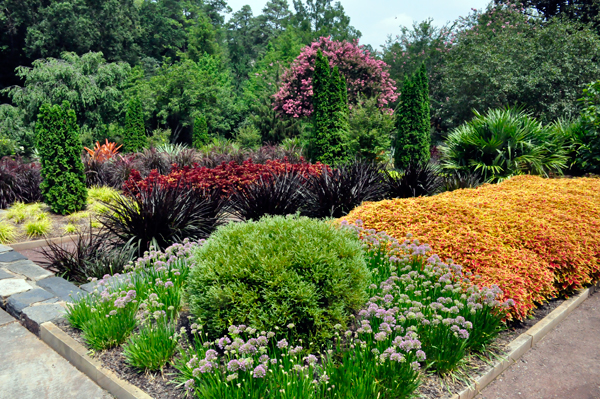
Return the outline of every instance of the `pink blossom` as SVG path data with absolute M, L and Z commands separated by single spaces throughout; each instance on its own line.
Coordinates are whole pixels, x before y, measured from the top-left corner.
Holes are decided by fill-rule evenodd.
M 398 96 L 395 91 L 394 82 L 389 76 L 388 65 L 384 62 L 371 57 L 370 53 L 362 48 L 357 42 L 333 41 L 328 37 L 321 37 L 319 40 L 304 48 L 302 52 L 283 75 L 280 89 L 274 96 L 274 109 L 280 113 L 295 117 L 311 115 L 313 110 L 312 105 L 312 79 L 314 60 L 319 49 L 328 59 L 331 66 L 337 66 L 346 80 L 348 91 L 348 100 L 350 104 L 356 104 L 360 94 L 370 97 L 377 96 L 380 107 L 396 100 Z

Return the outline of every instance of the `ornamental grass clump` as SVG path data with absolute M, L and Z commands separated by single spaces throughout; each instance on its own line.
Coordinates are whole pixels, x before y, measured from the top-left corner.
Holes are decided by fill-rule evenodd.
M 88 345 L 96 350 L 101 350 L 110 348 L 121 344 L 133 330 L 136 325 L 135 317 L 138 307 L 138 301 L 136 298 L 136 291 L 132 290 L 123 293 L 115 292 L 110 293 L 105 289 L 100 295 L 100 300 L 94 303 L 94 307 L 90 309 L 90 313 L 91 317 L 82 324 L 82 336 Z
M 527 316 L 536 306 L 558 295 L 567 295 L 600 278 L 600 179 L 587 178 L 569 179 L 546 179 L 534 176 L 517 176 L 495 185 L 484 185 L 474 189 L 464 189 L 428 197 L 383 201 L 366 204 L 352 211 L 345 219 L 349 221 L 363 220 L 365 227 L 387 232 L 392 236 L 400 239 L 410 232 L 419 240 L 430 243 L 435 253 L 443 259 L 452 259 L 471 273 L 470 280 L 480 286 L 498 285 L 505 297 L 514 299 L 516 303 L 509 316 L 521 319 Z
M 153 305 L 147 302 L 143 302 L 139 305 L 142 310 L 138 316 L 139 322 L 139 331 L 131 335 L 123 347 L 123 354 L 128 364 L 140 370 L 157 370 L 162 368 L 172 357 L 178 344 L 178 335 L 176 331 L 176 325 L 168 320 L 167 313 L 163 310 L 157 310 L 153 312 L 147 309 Z M 148 301 L 155 299 L 149 297 Z
M 121 277 L 117 272 L 114 276 L 106 275 L 101 280 L 89 279 L 95 283 L 95 289 L 90 295 L 75 298 L 74 302 L 67 304 L 67 319 L 72 326 L 82 330 L 82 335 L 89 346 L 97 350 L 109 348 L 123 343 L 141 321 L 135 317 L 138 313 L 164 316 L 168 323 L 177 319 L 181 306 L 181 290 L 189 271 L 189 259 L 194 248 L 202 245 L 202 241 L 194 242 L 185 239 L 182 244 L 176 244 L 168 248 L 164 252 L 154 250 L 147 252 L 136 262 L 125 267 L 128 272 Z
M 276 217 L 263 217 L 259 222 L 232 223 L 217 230 L 195 253 L 186 292 L 191 311 L 202 323 L 211 337 L 218 337 L 225 333 L 231 323 L 243 323 L 262 330 L 272 330 L 279 325 L 292 323 L 296 325 L 296 333 L 310 346 L 320 346 L 333 336 L 335 324 L 347 325 L 351 314 L 364 303 L 369 276 L 359 241 L 349 231 L 343 231 L 329 223 L 302 217 Z

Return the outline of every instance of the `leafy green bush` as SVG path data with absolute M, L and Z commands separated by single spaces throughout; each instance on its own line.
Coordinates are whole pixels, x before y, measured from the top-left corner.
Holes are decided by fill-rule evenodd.
M 567 145 L 563 135 L 554 135 L 552 129 L 544 127 L 527 112 L 512 108 L 489 110 L 484 116 L 475 111 L 475 119 L 457 128 L 450 133 L 445 144 L 439 147 L 442 154 L 442 167 L 450 171 L 478 172 L 485 181 L 492 182 L 500 181 L 515 175 L 530 174 L 547 176 L 551 173 L 561 174 L 567 166 Z
M 195 118 L 193 129 L 193 142 L 192 144 L 194 148 L 199 149 L 210 141 L 210 137 L 208 132 L 208 128 L 205 116 L 199 116 Z
M 364 260 L 360 243 L 350 232 L 342 230 L 327 222 L 300 217 L 287 217 L 278 216 L 264 218 L 257 222 L 232 223 L 216 231 L 194 255 L 195 265 L 188 280 L 187 295 L 192 313 L 205 325 L 209 334 L 215 338 L 222 335 L 232 323 L 242 323 L 264 331 L 276 331 L 279 326 L 294 324 L 298 335 L 308 344 L 321 345 L 334 335 L 334 325 L 339 324 L 347 326 L 351 313 L 363 305 L 366 298 L 366 287 L 370 276 Z
M 236 140 L 242 148 L 257 149 L 262 143 L 262 138 L 259 130 L 251 123 L 247 123 L 242 126 L 237 130 L 236 135 Z
M 87 197 L 86 178 L 81 157 L 83 150 L 79 137 L 75 113 L 70 107 L 69 102 L 63 101 L 62 106 L 45 104 L 41 106 L 36 127 L 36 147 L 39 152 L 42 178 L 41 188 L 44 201 L 49 205 L 53 212 L 61 214 L 69 214 L 80 210 L 85 206 Z
M 576 165 L 584 172 L 596 173 L 600 173 L 600 80 L 592 83 L 584 90 L 584 94 L 580 101 L 583 105 L 583 109 L 581 114 L 583 127 L 578 135 Z
M 394 119 L 393 115 L 382 110 L 377 106 L 377 97 L 372 97 L 360 102 L 353 106 L 349 113 L 349 127 L 348 131 L 349 149 L 351 155 L 363 159 L 371 161 L 383 161 L 386 152 L 390 150 L 391 144 L 391 139 L 394 129 Z

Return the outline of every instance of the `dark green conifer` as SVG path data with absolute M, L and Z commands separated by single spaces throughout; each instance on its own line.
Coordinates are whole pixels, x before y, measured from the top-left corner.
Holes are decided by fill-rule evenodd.
M 332 71 L 326 58 L 319 49 L 315 61 L 315 68 L 313 78 L 313 131 L 309 141 L 310 159 L 332 165 L 343 163 L 347 160 L 348 155 L 346 139 L 347 119 L 347 91 L 345 81 L 336 66 Z
M 40 157 L 42 181 L 41 189 L 44 200 L 50 207 L 53 212 L 61 214 L 69 214 L 85 208 L 87 197 L 86 178 L 81 156 L 83 149 L 79 136 L 79 129 L 77 124 L 75 111 L 71 110 L 69 102 L 63 101 L 62 106 L 46 104 L 41 106 L 35 129 L 36 146 Z
M 394 146 L 395 149 L 394 156 L 395 167 L 399 169 L 405 169 L 411 164 L 417 164 L 424 165 L 430 160 L 430 111 L 427 76 L 424 65 L 411 77 L 406 77 L 403 86 L 400 98 L 400 102 L 396 112 L 396 138 Z
M 123 138 L 123 152 L 135 152 L 143 150 L 147 145 L 147 139 L 145 130 L 145 126 L 141 101 L 136 97 L 129 101 L 126 115 L 125 128 Z

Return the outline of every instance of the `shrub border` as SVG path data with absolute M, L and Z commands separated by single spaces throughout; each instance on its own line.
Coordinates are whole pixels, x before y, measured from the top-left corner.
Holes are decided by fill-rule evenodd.
M 152 397 L 137 387 L 121 379 L 113 372 L 103 367 L 98 360 L 93 359 L 87 354 L 89 350 L 69 336 L 52 322 L 46 322 L 40 325 L 39 338 L 97 384 L 118 399 L 152 399 Z M 597 290 L 600 292 L 600 281 L 595 285 L 581 291 L 564 302 L 549 314 L 524 333 L 517 337 L 507 345 L 508 352 L 502 359 L 498 361 L 485 373 L 474 380 L 472 384 L 459 393 L 454 395 L 450 399 L 472 399 L 481 391 L 521 357 L 547 334 L 551 331 L 575 309 Z

